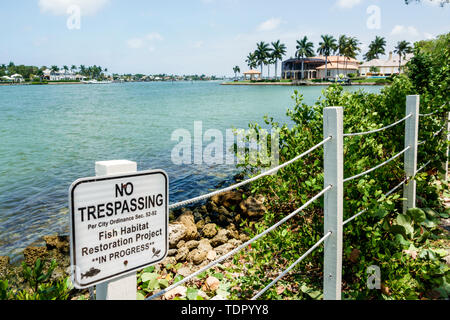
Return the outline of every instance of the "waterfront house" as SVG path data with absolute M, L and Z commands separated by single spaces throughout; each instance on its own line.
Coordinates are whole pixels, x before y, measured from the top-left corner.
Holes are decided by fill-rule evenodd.
M 399 55 L 393 55 L 391 51 L 387 60 L 379 59 L 375 59 L 362 63 L 359 67 L 359 72 L 361 76 L 389 76 L 395 74 L 399 74 L 399 59 Z M 401 59 L 401 69 L 405 66 L 408 61 L 413 57 L 413 54 L 406 54 L 406 56 Z
M 78 80 L 84 80 L 87 78 L 86 77 L 69 71 L 65 71 L 61 72 L 61 70 L 55 71 L 49 69 L 45 69 L 43 72 L 44 78 L 50 81 L 54 81 L 71 80 L 71 81 Z
M 349 74 L 357 74 L 359 66 L 359 61 L 355 59 L 342 56 L 329 56 L 327 65 L 322 65 L 317 68 L 317 79 L 330 78 L 334 78 L 342 76 L 347 78 Z M 320 58 L 325 60 L 325 57 L 318 57 Z M 324 73 L 327 72 L 327 74 Z
M 282 72 L 281 74 L 283 79 L 299 80 L 303 79 L 306 80 L 313 79 L 334 78 L 340 75 L 348 76 L 348 74 L 357 73 L 358 69 L 359 63 L 356 59 L 343 57 L 344 56 L 330 56 L 326 59 L 323 55 L 318 57 L 294 58 L 289 59 L 282 62 Z M 327 74 L 325 74 L 325 70 L 327 70 Z M 302 75 L 302 69 L 303 71 L 303 78 Z
M 24 79 L 22 75 L 18 74 L 14 74 L 9 77 L 13 79 L 13 82 L 17 82 L 19 83 L 24 82 Z

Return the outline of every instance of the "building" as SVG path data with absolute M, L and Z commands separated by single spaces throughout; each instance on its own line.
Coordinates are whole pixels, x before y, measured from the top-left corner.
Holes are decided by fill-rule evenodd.
M 83 80 L 87 79 L 87 77 L 68 71 L 61 72 L 60 70 L 55 72 L 55 71 L 48 69 L 43 70 L 44 79 L 51 81 L 52 81 L 73 80 L 71 81 L 79 80 Z
M 244 80 L 247 80 L 247 76 L 250 76 L 250 80 L 254 80 L 256 76 L 259 79 L 261 79 L 261 72 L 256 70 L 250 69 L 252 70 L 247 71 L 243 73 Z
M 391 51 L 387 60 L 378 59 L 374 59 L 363 63 L 359 66 L 359 72 L 361 76 L 389 76 L 395 74 L 399 74 L 399 55 L 393 55 Z M 407 54 L 401 61 L 401 65 L 400 69 L 402 69 L 406 64 L 413 56 L 413 54 Z
M 329 56 L 327 65 L 323 65 L 317 68 L 318 73 L 317 74 L 317 79 L 330 78 L 334 78 L 343 76 L 344 77 L 348 77 L 349 74 L 357 74 L 359 66 L 359 61 L 355 59 L 341 56 Z M 318 57 L 321 58 L 325 61 L 325 57 Z M 324 73 L 327 72 L 327 74 Z
M 292 58 L 282 62 L 282 72 L 281 74 L 283 79 L 300 80 L 302 79 L 307 80 L 312 79 L 335 78 L 340 75 L 348 76 L 348 74 L 357 73 L 358 69 L 359 63 L 356 59 L 343 57 L 344 56 L 330 56 L 326 59 L 323 55 L 318 57 L 302 58 Z M 302 75 L 302 69 L 303 71 L 303 78 Z M 326 70 L 328 74 L 325 74 Z

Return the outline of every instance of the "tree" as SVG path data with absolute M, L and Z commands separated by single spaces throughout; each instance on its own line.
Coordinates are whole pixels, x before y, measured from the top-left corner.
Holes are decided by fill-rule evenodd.
M 297 51 L 296 50 L 295 56 L 298 58 L 302 58 L 302 68 L 301 77 L 303 80 L 304 76 L 304 63 L 303 58 L 310 57 L 314 56 L 314 44 L 308 40 L 307 36 L 304 36 L 304 38 L 296 41 L 297 43 L 296 47 Z
M 281 43 L 280 44 L 280 40 L 275 41 L 277 42 L 272 42 L 272 58 L 274 59 L 275 67 L 275 79 L 277 79 L 277 68 L 278 60 L 282 60 L 284 55 L 286 54 L 286 48 L 285 44 Z
M 59 70 L 58 66 L 54 65 L 51 66 L 51 71 L 55 73 L 59 71 Z
M 240 73 L 240 69 L 239 66 L 235 66 L 233 69 L 233 71 L 235 74 L 235 80 L 237 80 L 237 73 Z
M 413 51 L 413 49 L 410 43 L 404 40 L 399 42 L 398 42 L 396 48 L 395 46 L 394 52 L 399 55 L 399 74 L 401 71 L 401 64 L 402 56 L 404 57 L 407 55 L 405 54 L 412 53 Z
M 257 57 L 255 52 L 250 52 L 252 53 L 249 53 L 245 61 L 251 70 L 257 66 Z
M 360 42 L 356 37 L 348 37 L 347 36 L 345 45 L 343 50 L 343 54 L 346 59 L 345 60 L 345 69 L 347 72 L 347 64 L 349 59 L 351 58 L 355 59 L 357 54 L 361 51 L 360 46 L 359 48 Z
M 257 63 L 261 68 L 261 76 L 263 73 L 263 65 L 268 63 L 268 59 L 270 55 L 271 51 L 270 47 L 269 49 L 269 44 L 266 43 L 262 41 L 258 43 L 257 44 L 257 48 L 255 51 L 256 59 Z
M 75 70 L 77 70 L 77 66 L 73 65 L 72 64 L 71 68 L 70 68 L 72 73 L 74 73 Z
M 374 40 L 370 43 L 368 52 L 364 55 L 364 60 L 368 61 L 379 58 L 379 55 L 384 55 L 385 51 L 386 41 L 384 37 L 376 36 L 375 40 Z
M 328 58 L 331 54 L 337 50 L 337 47 L 336 40 L 333 36 L 329 35 L 323 35 L 321 36 L 322 40 L 319 44 L 319 48 L 318 48 L 317 52 L 325 57 L 326 62 L 325 67 L 325 77 L 328 77 L 327 66 Z

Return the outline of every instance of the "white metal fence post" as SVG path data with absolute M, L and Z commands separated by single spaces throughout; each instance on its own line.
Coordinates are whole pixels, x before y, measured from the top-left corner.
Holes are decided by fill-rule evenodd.
M 412 114 L 412 116 L 405 120 L 405 148 L 409 146 L 410 148 L 405 152 L 404 159 L 404 169 L 407 178 L 414 177 L 417 169 L 417 152 L 418 138 L 419 116 L 420 95 L 408 95 L 406 101 L 406 115 Z M 415 179 L 411 179 L 404 186 L 403 196 L 407 199 L 403 201 L 403 210 L 404 214 L 409 208 L 415 208 L 416 204 L 416 183 Z
M 129 274 L 122 277 L 100 284 L 96 286 L 96 300 L 136 300 L 137 294 L 137 283 L 136 272 Z M 116 160 L 112 161 L 106 161 L 96 162 L 95 166 L 96 176 L 102 176 L 137 172 L 137 164 L 138 163 L 126 160 Z
M 341 300 L 342 258 L 342 238 L 343 206 L 343 109 L 340 107 L 328 107 L 324 109 L 323 120 L 323 124 L 324 138 L 332 137 L 333 138 L 324 145 L 324 183 L 325 187 L 332 185 L 332 187 L 324 196 L 324 233 L 333 232 L 324 242 L 324 300 Z

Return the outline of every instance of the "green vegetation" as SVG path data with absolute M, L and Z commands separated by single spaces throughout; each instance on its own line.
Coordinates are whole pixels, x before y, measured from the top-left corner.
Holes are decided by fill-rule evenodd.
M 387 197 L 383 194 L 395 186 L 404 178 L 402 160 L 397 160 L 345 185 L 344 220 L 366 207 L 368 211 L 344 227 L 343 299 L 428 299 L 447 298 L 450 293 L 450 270 L 442 259 L 450 239 L 438 229 L 439 219 L 449 217 L 439 200 L 439 194 L 449 194 L 449 186 L 438 184 L 446 149 L 445 132 L 433 138 L 432 134 L 441 128 L 444 114 L 449 111 L 449 92 L 450 43 L 448 34 L 430 43 L 416 45 L 416 57 L 408 65 L 408 76 L 401 75 L 394 78 L 391 86 L 383 88 L 380 94 L 371 94 L 360 91 L 352 93 L 344 91 L 339 85 L 333 85 L 323 92 L 324 97 L 311 106 L 304 104 L 302 95 L 295 91 L 293 97 L 295 107 L 287 112 L 294 125 L 279 124 L 269 117 L 265 117 L 265 125 L 280 132 L 280 163 L 289 160 L 322 140 L 322 108 L 329 106 L 345 106 L 344 128 L 346 132 L 356 132 L 377 128 L 395 121 L 404 116 L 407 94 L 421 94 L 421 113 L 438 111 L 435 117 L 421 119 L 419 140 L 428 140 L 419 150 L 419 166 L 431 160 L 425 171 L 416 175 L 419 208 L 402 213 L 401 191 Z M 323 234 L 323 201 L 317 201 L 283 226 L 251 245 L 249 249 L 235 256 L 233 272 L 244 273 L 233 285 L 232 298 L 247 299 L 253 296 L 315 243 Z M 323 188 L 322 148 L 273 175 L 259 180 L 252 185 L 251 193 L 265 195 L 268 211 L 262 221 L 242 223 L 251 237 L 258 234 L 299 207 Z M 386 160 L 403 149 L 403 126 L 397 126 L 373 135 L 345 138 L 345 177 L 362 172 Z M 262 296 L 266 299 L 320 299 L 322 291 L 323 251 L 321 247 Z M 368 266 L 378 266 L 381 271 L 381 290 L 368 289 L 366 282 Z M 256 174 L 260 168 L 247 161 L 241 166 L 248 175 Z M 263 128 L 255 122 L 248 126 L 260 132 Z M 420 68 L 425 62 L 427 69 Z
M 26 282 L 27 288 L 15 291 L 9 288 L 8 279 L 0 280 L 0 300 L 67 300 L 73 287 L 72 283 L 69 277 L 57 280 L 51 280 L 52 275 L 57 265 L 55 260 L 51 261 L 50 265 L 44 263 L 38 258 L 35 262 L 34 266 L 30 267 L 24 261 L 22 264 L 22 274 Z

